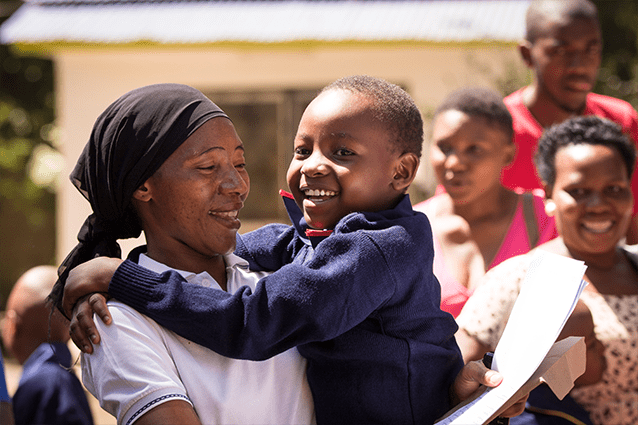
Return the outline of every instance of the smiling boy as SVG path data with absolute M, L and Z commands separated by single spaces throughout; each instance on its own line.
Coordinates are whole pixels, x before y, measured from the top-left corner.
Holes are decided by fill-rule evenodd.
M 534 0 L 527 11 L 525 40 L 519 47 L 522 58 L 533 74 L 533 82 L 503 99 L 513 117 L 514 136 L 517 152 L 511 165 L 503 170 L 502 181 L 505 186 L 511 189 L 521 188 L 527 190 L 543 187 L 533 164 L 532 157 L 544 129 L 578 115 L 596 115 L 615 121 L 638 144 L 638 115 L 631 105 L 624 101 L 590 92 L 596 81 L 601 60 L 602 38 L 596 6 L 588 0 Z M 629 242 L 638 243 L 638 204 L 634 209 L 634 215 L 627 237 Z M 634 196 L 638 195 L 638 174 L 634 174 L 632 185 Z
M 440 310 L 440 286 L 432 271 L 433 253 L 431 228 L 425 215 L 413 211 L 406 192 L 415 175 L 421 153 L 423 126 L 420 112 L 408 94 L 397 86 L 372 77 L 358 76 L 343 78 L 325 88 L 309 105 L 302 117 L 294 144 L 294 155 L 287 176 L 293 199 L 285 199 L 294 226 L 272 224 L 238 238 L 237 254 L 249 260 L 251 270 L 275 271 L 260 281 L 254 291 L 246 287 L 232 294 L 185 283 L 177 273 L 155 274 L 129 261 L 122 263 L 108 288 L 109 294 L 183 336 L 228 357 L 261 360 L 295 346 L 308 361 L 307 376 L 312 391 L 318 423 L 432 423 L 451 407 L 450 388 L 463 364 L 454 337 L 457 326 L 450 315 Z

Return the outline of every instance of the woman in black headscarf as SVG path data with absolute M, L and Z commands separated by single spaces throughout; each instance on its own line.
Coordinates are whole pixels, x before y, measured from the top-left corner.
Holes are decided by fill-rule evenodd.
M 114 102 L 99 118 L 71 176 L 72 182 L 91 203 L 93 213 L 86 220 L 78 236 L 79 242 L 59 269 L 59 279 L 51 297 L 59 308 L 66 279 L 70 270 L 95 257 L 120 257 L 117 239 L 136 237 L 144 230 L 147 245 L 136 249 L 128 257 L 147 270 L 158 272 L 177 269 L 191 284 L 218 287 L 231 292 L 243 285 L 254 286 L 261 275 L 246 271 L 242 260 L 232 254 L 240 224 L 237 216 L 249 191 L 249 180 L 245 169 L 244 147 L 225 113 L 196 89 L 179 84 L 159 84 L 133 90 Z M 263 363 L 229 359 L 179 337 L 130 307 L 114 301 L 108 304 L 114 323 L 101 329 L 103 343 L 90 355 L 82 354 L 82 375 L 85 386 L 120 423 L 229 423 L 311 423 L 314 418 L 312 400 L 305 376 L 305 362 L 296 350 L 289 350 Z
M 68 271 L 96 256 L 121 257 L 121 251 L 116 239 L 136 238 L 141 234 L 141 225 L 131 203 L 131 198 L 135 190 L 140 187 L 193 132 L 210 119 L 218 117 L 229 118 L 222 110 L 199 91 L 189 86 L 178 84 L 156 84 L 132 90 L 111 104 L 97 119 L 90 138 L 70 176 L 71 181 L 91 204 L 93 212 L 85 221 L 78 235 L 79 242 L 59 268 L 59 279 L 52 291 L 50 298 L 61 311 L 62 294 Z

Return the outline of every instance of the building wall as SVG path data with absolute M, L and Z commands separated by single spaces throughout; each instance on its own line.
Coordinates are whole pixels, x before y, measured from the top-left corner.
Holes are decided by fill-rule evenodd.
M 416 45 L 394 46 L 343 46 L 303 48 L 292 47 L 247 48 L 162 48 L 158 47 L 94 48 L 71 48 L 54 51 L 56 82 L 56 110 L 63 154 L 67 159 L 66 168 L 61 177 L 58 201 L 58 232 L 57 257 L 60 262 L 75 244 L 77 233 L 84 219 L 90 212 L 89 204 L 69 182 L 68 176 L 88 138 L 95 119 L 110 103 L 128 90 L 151 83 L 170 82 L 189 84 L 203 91 L 236 91 L 311 89 L 323 86 L 340 77 L 355 74 L 367 74 L 381 77 L 403 86 L 413 97 L 427 119 L 438 103 L 452 90 L 465 85 L 480 85 L 498 88 L 499 80 L 512 71 L 524 76 L 523 65 L 514 46 L 428 46 Z M 427 158 L 428 150 L 424 148 L 424 156 L 416 187 L 426 190 L 433 186 Z M 125 253 L 140 241 L 129 241 L 122 246 Z

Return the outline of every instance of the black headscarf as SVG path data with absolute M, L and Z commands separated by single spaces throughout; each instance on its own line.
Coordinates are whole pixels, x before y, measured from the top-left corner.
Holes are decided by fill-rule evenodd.
M 69 178 L 91 205 L 93 212 L 85 221 L 78 234 L 79 242 L 66 258 L 58 270 L 59 278 L 49 297 L 61 311 L 62 291 L 69 271 L 76 266 L 98 256 L 121 257 L 121 250 L 116 239 L 139 237 L 142 229 L 131 203 L 133 193 L 147 180 L 192 133 L 208 120 L 218 117 L 228 118 L 222 110 L 199 91 L 189 86 L 177 84 L 157 84 L 136 89 L 125 94 L 109 106 L 96 120 L 90 138 Z

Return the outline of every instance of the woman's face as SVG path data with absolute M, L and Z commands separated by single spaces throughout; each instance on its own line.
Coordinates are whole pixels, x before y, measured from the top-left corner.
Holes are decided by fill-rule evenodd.
M 468 204 L 478 199 L 487 192 L 500 186 L 500 177 L 502 169 L 512 160 L 515 149 L 509 134 L 498 126 L 488 122 L 485 118 L 474 116 L 455 110 L 448 110 L 438 114 L 433 123 L 432 141 L 430 157 L 431 163 L 439 182 L 456 204 Z
M 555 156 L 556 178 L 554 186 L 546 201 L 548 205 L 555 204 L 555 214 L 557 229 L 569 249 L 579 252 L 592 254 L 612 251 L 627 232 L 633 205 L 633 197 L 630 188 L 630 182 L 625 164 L 619 152 L 615 149 L 601 145 L 575 144 L 559 149 Z
M 151 253 L 151 242 L 154 248 L 161 248 L 163 258 L 154 259 L 177 268 L 170 263 L 177 258 L 203 258 L 226 254 L 234 250 L 236 234 L 240 226 L 238 214 L 249 192 L 249 179 L 245 167 L 244 148 L 231 121 L 225 118 L 214 118 L 205 123 L 188 138 L 162 165 L 145 184 L 147 191 L 140 194 L 144 199 L 145 220 L 144 227 Z

